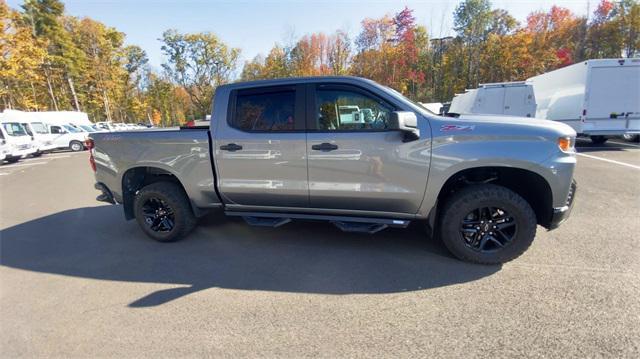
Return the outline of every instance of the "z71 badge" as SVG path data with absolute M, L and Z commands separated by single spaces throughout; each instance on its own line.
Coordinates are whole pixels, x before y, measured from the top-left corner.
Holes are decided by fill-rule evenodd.
M 473 131 L 475 127 L 474 125 L 455 125 L 450 124 L 446 125 L 442 125 L 440 128 L 441 133 L 442 132 L 457 131 Z

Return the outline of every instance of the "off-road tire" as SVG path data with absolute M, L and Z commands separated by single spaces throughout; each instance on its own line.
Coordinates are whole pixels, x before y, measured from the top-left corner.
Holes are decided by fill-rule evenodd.
M 598 145 L 603 144 L 606 142 L 607 142 L 608 138 L 604 136 L 600 135 L 593 135 L 595 136 L 590 136 L 590 138 L 593 143 Z
M 439 218 L 438 235 L 445 245 L 453 255 L 464 261 L 481 264 L 501 264 L 517 258 L 529 247 L 535 237 L 537 222 L 535 213 L 527 201 L 519 195 L 508 188 L 491 184 L 480 184 L 466 187 L 455 193 L 447 199 Z M 485 206 L 501 208 L 508 212 L 515 222 L 516 226 L 516 231 L 512 240 L 504 247 L 488 253 L 477 251 L 467 246 L 460 231 L 462 222 L 466 215 L 477 208 L 481 208 Z
M 178 184 L 172 182 L 164 181 L 150 184 L 142 188 L 136 195 L 134 199 L 134 212 L 137 222 L 141 228 L 148 236 L 157 241 L 162 242 L 172 242 L 177 241 L 183 238 L 192 231 L 197 222 L 189 202 L 188 196 Z M 150 226 L 146 223 L 143 211 L 143 206 L 147 200 L 152 198 L 160 199 L 165 202 L 171 209 L 174 215 L 173 228 L 167 232 L 160 232 L 152 230 Z

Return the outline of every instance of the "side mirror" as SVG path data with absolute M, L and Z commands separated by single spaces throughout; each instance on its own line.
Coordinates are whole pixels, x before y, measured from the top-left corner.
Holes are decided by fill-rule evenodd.
M 404 132 L 405 135 L 404 142 L 414 141 L 420 138 L 420 132 L 417 125 L 417 117 L 414 112 L 406 111 L 395 111 L 391 113 L 390 124 L 390 129 Z

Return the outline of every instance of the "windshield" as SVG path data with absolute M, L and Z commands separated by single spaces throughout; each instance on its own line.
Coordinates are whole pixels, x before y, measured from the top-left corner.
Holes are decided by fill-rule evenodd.
M 382 86 L 384 87 L 388 90 L 392 92 L 397 96 L 400 97 L 406 101 L 409 102 L 420 109 L 427 112 L 428 114 L 435 115 L 439 115 L 435 113 L 426 108 L 422 105 L 418 103 L 411 100 L 399 92 L 392 88 L 387 86 Z
M 39 122 L 35 122 L 31 123 L 31 126 L 36 133 L 41 134 L 48 134 L 49 132 L 47 128 L 43 123 Z
M 81 128 L 88 132 L 96 132 L 96 131 L 93 127 L 86 125 L 80 125 Z
M 72 126 L 68 125 L 63 125 L 63 127 L 69 131 L 71 133 L 75 133 L 82 132 Z
M 20 123 L 12 122 L 7 122 L 9 123 L 4 123 L 3 126 L 5 129 L 8 135 L 13 136 L 26 136 L 27 134 L 24 128 Z

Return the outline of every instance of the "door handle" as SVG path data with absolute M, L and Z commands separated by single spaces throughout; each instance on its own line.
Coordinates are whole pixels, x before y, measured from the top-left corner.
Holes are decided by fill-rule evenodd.
M 220 150 L 233 152 L 235 151 L 242 150 L 243 147 L 234 143 L 230 143 L 230 144 L 220 146 Z
M 326 151 L 330 151 L 338 149 L 338 146 L 334 144 L 328 143 L 321 143 L 323 144 L 313 145 L 312 146 L 312 150 Z

